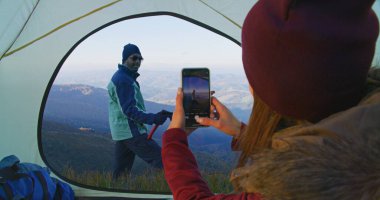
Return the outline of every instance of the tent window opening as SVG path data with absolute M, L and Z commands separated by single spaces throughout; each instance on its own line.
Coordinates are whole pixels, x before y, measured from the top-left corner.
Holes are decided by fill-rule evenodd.
M 122 53 L 124 45 L 131 43 L 137 45 L 143 58 L 138 72 L 137 83 L 141 94 L 135 91 L 128 93 L 136 95 L 130 98 L 135 100 L 142 97 L 146 113 L 156 113 L 163 109 L 170 111 L 174 110 L 176 92 L 181 83 L 180 71 L 183 67 L 206 67 L 210 69 L 210 80 L 211 90 L 215 91 L 214 96 L 228 106 L 237 117 L 243 121 L 248 121 L 253 101 L 248 88 L 241 61 L 241 47 L 234 42 L 211 31 L 182 19 L 170 16 L 154 16 L 127 20 L 108 26 L 93 34 L 78 45 L 64 61 L 50 89 L 44 109 L 41 133 L 41 140 L 43 156 L 54 173 L 73 184 L 94 188 L 123 190 L 133 192 L 170 194 L 169 188 L 164 178 L 163 170 L 154 168 L 143 156 L 135 155 L 132 166 L 129 173 L 123 173 L 117 179 L 113 178 L 115 154 L 117 154 L 117 142 L 112 138 L 109 119 L 110 83 L 113 75 L 122 63 Z M 199 128 L 189 138 L 189 143 L 201 170 L 214 193 L 232 192 L 232 186 L 225 184 L 229 179 L 229 173 L 234 167 L 236 156 L 230 149 L 231 138 L 212 128 Z M 167 128 L 170 121 L 168 119 L 164 124 L 160 125 L 153 136 L 153 140 L 160 146 L 162 135 Z M 150 131 L 154 126 L 145 124 L 146 132 Z M 145 128 L 130 125 L 129 129 L 143 129 Z

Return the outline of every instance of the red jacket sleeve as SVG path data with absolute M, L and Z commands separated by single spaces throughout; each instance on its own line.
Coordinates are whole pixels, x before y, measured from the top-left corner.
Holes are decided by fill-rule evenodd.
M 186 200 L 190 199 L 195 200 L 200 200 L 204 199 L 211 200 L 259 200 L 258 195 L 242 193 L 240 194 L 222 194 L 214 195 L 210 190 L 207 184 L 201 176 L 194 156 L 188 147 L 187 134 L 181 129 L 176 128 L 167 130 L 163 136 L 162 155 L 165 177 L 172 192 L 174 200 Z

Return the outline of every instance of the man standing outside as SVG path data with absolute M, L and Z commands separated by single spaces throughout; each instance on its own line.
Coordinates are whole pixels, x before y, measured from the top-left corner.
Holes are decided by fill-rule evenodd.
M 143 59 L 139 49 L 136 45 L 130 43 L 125 45 L 122 54 L 122 64 L 118 64 L 118 70 L 116 71 L 107 87 L 109 96 L 109 121 L 112 138 L 115 142 L 115 156 L 113 178 L 116 179 L 121 176 L 124 172 L 130 173 L 136 155 L 155 168 L 162 169 L 161 148 L 154 140 L 147 140 L 147 127 L 143 124 L 153 124 L 160 125 L 164 123 L 167 118 L 171 118 L 172 113 L 167 111 L 163 110 L 155 114 L 151 113 L 146 113 L 143 97 L 141 93 L 139 84 L 136 79 L 139 75 L 138 70 Z

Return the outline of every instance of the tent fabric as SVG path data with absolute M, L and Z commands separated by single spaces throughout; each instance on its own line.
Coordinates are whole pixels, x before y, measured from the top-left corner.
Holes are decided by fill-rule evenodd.
M 209 28 L 235 42 L 240 44 L 240 34 L 245 15 L 256 1 L 252 0 L 162 0 L 159 1 L 143 0 L 94 0 L 88 1 L 66 0 L 5 0 L 0 2 L 0 109 L 0 158 L 12 154 L 17 155 L 20 159 L 29 162 L 45 165 L 39 149 L 38 138 L 38 133 L 41 123 L 44 104 L 44 97 L 49 92 L 47 88 L 52 81 L 54 74 L 58 73 L 58 67 L 79 43 L 98 30 L 116 22 L 137 17 L 166 14 L 179 17 Z M 101 191 L 88 189 L 78 186 L 72 186 L 77 196 L 98 196 L 160 198 L 170 198 L 170 195 L 145 194 L 134 194 L 130 193 Z
M 114 0 L 106 1 L 102 0 L 86 1 L 45 1 L 39 0 L 37 5 L 26 5 L 28 2 L 19 5 L 18 11 L 24 10 L 24 15 L 31 13 L 30 19 L 26 16 L 22 18 L 21 23 L 15 22 L 8 26 L 1 27 L 3 33 L 9 30 L 13 30 L 12 32 L 22 31 L 21 35 L 8 51 L 9 53 L 42 37 L 65 25 L 65 30 L 71 29 L 78 30 L 79 24 L 86 24 L 79 28 L 88 31 L 91 25 L 97 27 L 113 20 L 128 16 L 131 16 L 144 13 L 157 12 L 167 12 L 176 13 L 204 23 L 224 32 L 231 36 L 238 41 L 240 40 L 240 31 L 242 22 L 247 11 L 252 6 L 252 1 L 207 1 L 175 1 L 171 0 L 149 1 L 130 1 Z M 10 16 L 15 15 L 4 8 L 5 15 Z M 24 23 L 28 22 L 24 29 L 18 25 Z M 2 48 L 2 55 L 7 50 Z M 69 10 L 64 9 L 68 6 Z M 76 19 L 75 23 L 71 23 Z
M 0 23 L 0 36 L 2 43 L 0 46 L 0 53 L 1 57 L 8 49 L 18 37 L 23 28 L 37 4 L 37 0 L 33 1 L 29 1 L 15 0 L 10 7 L 8 1 L 0 1 L 0 15 L 2 23 Z
M 241 35 L 241 27 L 245 17 L 249 10 L 257 0 L 161 0 L 157 1 L 147 0 L 90 0 L 86 1 L 70 0 L 2 0 L 0 4 L 0 115 L 0 158 L 14 153 L 23 161 L 45 165 L 40 152 L 38 141 L 38 132 L 40 127 L 44 104 L 44 98 L 48 92 L 48 87 L 54 74 L 58 73 L 58 67 L 79 43 L 98 30 L 119 21 L 145 16 L 166 14 L 179 17 L 209 28 L 231 40 L 239 44 Z M 88 189 L 78 186 L 72 186 L 78 196 L 102 196 L 146 198 L 170 198 L 170 195 L 145 194 L 137 194 L 118 192 L 111 192 Z M 373 7 L 377 13 L 380 9 L 380 5 L 377 1 Z M 374 62 L 378 61 L 377 54 Z

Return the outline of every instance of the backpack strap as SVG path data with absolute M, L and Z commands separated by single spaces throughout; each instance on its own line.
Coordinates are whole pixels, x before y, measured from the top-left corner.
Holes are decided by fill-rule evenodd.
M 14 197 L 14 195 L 11 187 L 7 184 L 7 180 L 11 180 L 10 181 L 19 179 L 24 178 L 30 178 L 34 184 L 33 180 L 28 174 L 20 173 L 16 173 L 16 172 L 15 168 L 11 167 L 6 167 L 2 169 L 0 169 L 0 185 L 4 190 L 5 194 L 6 194 L 8 199 L 13 199 Z M 32 195 L 30 195 L 26 198 L 28 199 L 32 199 Z
M 0 183 L 0 188 L 4 188 L 3 189 L 7 197 L 7 199 L 13 199 L 14 196 L 11 188 L 8 184 L 4 183 Z
M 48 192 L 48 188 L 47 183 L 44 176 L 43 175 L 41 171 L 36 171 L 34 172 L 36 176 L 41 184 L 43 191 L 43 200 L 48 200 L 49 198 Z
M 29 177 L 29 175 L 22 173 L 16 173 L 16 170 L 11 167 L 5 167 L 7 168 L 0 169 L 0 182 L 3 183 L 6 179 L 11 180 L 15 180 L 26 177 Z
M 55 184 L 57 184 L 57 188 L 54 196 L 54 200 L 62 200 L 62 197 L 64 192 L 62 188 L 58 182 Z

